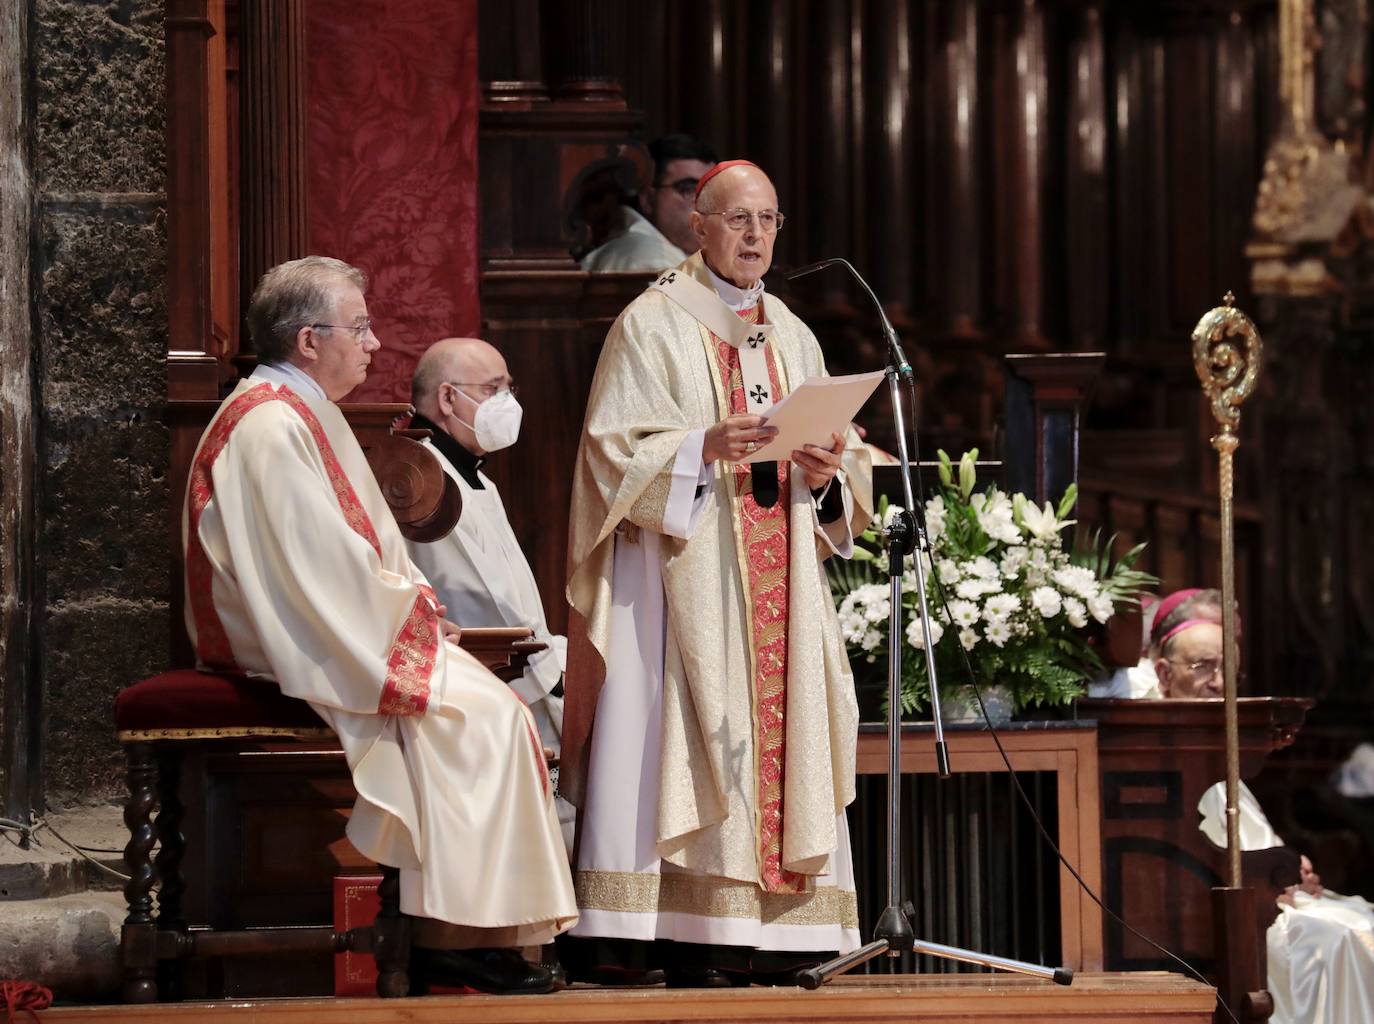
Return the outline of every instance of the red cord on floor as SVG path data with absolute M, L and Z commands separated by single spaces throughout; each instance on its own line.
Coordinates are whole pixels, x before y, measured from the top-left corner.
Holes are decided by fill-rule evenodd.
M 7 1024 L 14 1024 L 18 1020 L 17 1013 L 27 1012 L 29 1020 L 37 1021 L 37 1012 L 49 1008 L 52 1003 L 52 992 L 47 988 L 34 982 L 13 980 L 0 980 L 0 1002 L 7 1013 Z

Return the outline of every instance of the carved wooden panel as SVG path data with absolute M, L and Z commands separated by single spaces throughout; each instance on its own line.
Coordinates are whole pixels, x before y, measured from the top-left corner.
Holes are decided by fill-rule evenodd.
M 1204 791 L 1225 777 L 1224 708 L 1219 700 L 1172 700 L 1166 701 L 1080 700 L 1079 714 L 1097 719 L 1102 811 L 1103 895 L 1106 906 L 1148 937 L 1205 969 L 1211 966 L 1213 949 L 1209 889 L 1224 882 L 1226 856 L 1200 833 L 1197 806 Z M 1270 754 L 1292 744 L 1311 701 L 1254 698 L 1240 702 L 1241 777 L 1256 777 Z M 1175 970 L 1161 953 L 1108 917 L 1104 921 L 1106 970 Z M 1247 854 L 1246 884 L 1268 893 L 1268 906 L 1289 879 L 1272 877 L 1275 867 L 1291 872 L 1296 883 L 1296 854 L 1284 849 L 1278 855 Z

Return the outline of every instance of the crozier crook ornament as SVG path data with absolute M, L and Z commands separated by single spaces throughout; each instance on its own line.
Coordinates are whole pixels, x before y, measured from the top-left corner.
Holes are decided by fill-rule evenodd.
M 1263 342 L 1253 322 L 1234 306 L 1234 295 L 1228 291 L 1221 305 L 1204 314 L 1192 333 L 1193 363 L 1220 430 L 1211 440 L 1218 453 L 1222 559 L 1223 659 L 1227 763 L 1226 808 L 1229 884 L 1234 890 L 1241 887 L 1241 857 L 1239 827 L 1239 773 L 1236 675 L 1237 671 L 1233 510 L 1233 455 L 1240 442 L 1236 432 L 1240 418 L 1240 406 L 1254 391 L 1262 367 Z

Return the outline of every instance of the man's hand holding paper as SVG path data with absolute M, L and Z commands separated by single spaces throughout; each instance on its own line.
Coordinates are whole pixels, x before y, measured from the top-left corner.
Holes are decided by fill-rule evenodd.
M 761 444 L 737 461 L 751 462 L 795 460 L 810 477 L 829 462 L 815 452 L 834 455 L 838 465 L 836 438 L 843 438 L 850 423 L 884 376 L 884 371 L 829 377 L 810 377 L 763 415 L 762 424 L 778 429 L 777 434 L 771 441 Z M 833 475 L 832 471 L 821 481 L 821 485 Z M 810 456 L 806 461 L 796 456 Z
M 807 444 L 804 449 L 792 451 L 792 460 L 802 469 L 808 489 L 818 491 L 834 478 L 840 468 L 845 447 L 845 437 L 839 433 L 832 433 L 831 437 L 833 444 L 829 449 L 813 444 Z
M 703 440 L 702 461 L 708 465 L 719 459 L 735 462 L 755 461 L 749 455 L 778 435 L 778 428 L 768 425 L 765 416 L 742 414 L 727 417 L 706 430 Z

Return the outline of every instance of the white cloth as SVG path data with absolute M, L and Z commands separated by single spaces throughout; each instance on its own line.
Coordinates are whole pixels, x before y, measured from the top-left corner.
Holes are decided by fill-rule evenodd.
M 1162 696 L 1158 688 L 1158 680 L 1152 660 L 1143 657 L 1137 665 L 1118 669 L 1107 679 L 1089 684 L 1088 695 L 1093 698 L 1122 699 L 1160 699 Z
M 451 534 L 433 543 L 407 542 L 410 557 L 432 585 L 450 620 L 462 627 L 516 626 L 532 628 L 535 638 L 547 645 L 547 649 L 531 657 L 523 675 L 509 683 L 532 712 L 543 744 L 557 752 L 561 746 L 563 698 L 552 693 L 562 678 L 566 656 L 566 638 L 549 631 L 536 580 L 511 526 L 498 490 L 486 474 L 476 471 L 483 488 L 474 488 L 429 440 L 425 441 L 448 476 L 456 483 L 462 497 L 462 514 Z M 575 809 L 563 799 L 557 798 L 558 814 L 567 848 L 572 850 Z
M 625 891 L 619 897 L 626 909 L 584 903 L 571 935 L 651 940 L 656 938 L 783 951 L 852 950 L 860 945 L 859 929 L 834 923 L 808 923 L 805 915 L 786 912 L 794 897 L 762 893 L 756 882 L 704 876 L 661 859 L 655 830 L 660 787 L 666 635 L 670 625 L 663 580 L 661 534 L 638 529 L 632 538 L 618 532 L 615 541 L 609 652 L 591 746 L 587 792 L 580 826 L 579 875 L 620 878 Z M 663 523 L 663 536 L 690 539 L 704 504 L 705 488 L 713 479 L 712 468 L 701 461 L 705 429 L 690 430 L 676 453 Z M 852 894 L 855 888 L 846 815 L 836 814 L 836 847 L 824 870 L 816 878 L 817 893 Z M 817 538 L 832 551 L 847 556 L 852 550 L 852 499 L 848 487 L 843 488 L 844 514 L 836 522 L 814 525 Z M 746 784 L 731 794 L 732 810 L 721 832 L 753 833 L 756 796 Z M 637 906 L 637 893 L 648 889 L 655 893 Z M 732 841 L 752 849 L 752 839 L 735 837 Z M 816 900 L 819 907 L 833 906 L 837 901 Z
M 1294 895 L 1294 906 L 1281 905 L 1279 916 L 1267 931 L 1268 988 L 1275 1001 L 1271 1024 L 1363 1024 L 1374 1020 L 1374 909 L 1364 898 L 1345 896 L 1329 891 L 1318 897 L 1298 890 Z
M 1333 780 L 1334 787 L 1343 796 L 1354 799 L 1361 799 L 1374 796 L 1374 745 L 1366 742 L 1358 745 L 1336 771 Z
M 646 218 L 631 207 L 621 206 L 618 233 L 582 258 L 580 266 L 584 271 L 599 272 L 657 271 L 676 266 L 688 255 L 671 242 Z
M 273 679 L 287 695 L 307 701 L 337 734 L 359 794 L 346 833 L 364 857 L 401 868 L 401 908 L 407 913 L 469 927 L 514 929 L 519 945 L 544 943 L 577 919 L 571 881 L 533 721 L 518 697 L 466 652 L 441 639 L 435 595 L 408 557 L 403 540 L 352 431 L 336 405 L 266 381 L 267 373 L 241 382 L 212 419 L 193 461 L 183 524 L 187 569 L 187 625 L 201 664 Z
M 1238 792 L 1241 850 L 1255 850 L 1283 846 L 1283 841 L 1273 828 L 1256 799 L 1242 780 Z M 1223 780 L 1208 788 L 1200 798 L 1197 809 L 1202 818 L 1199 828 L 1213 844 L 1222 849 L 1228 846 L 1226 819 L 1226 784 Z

